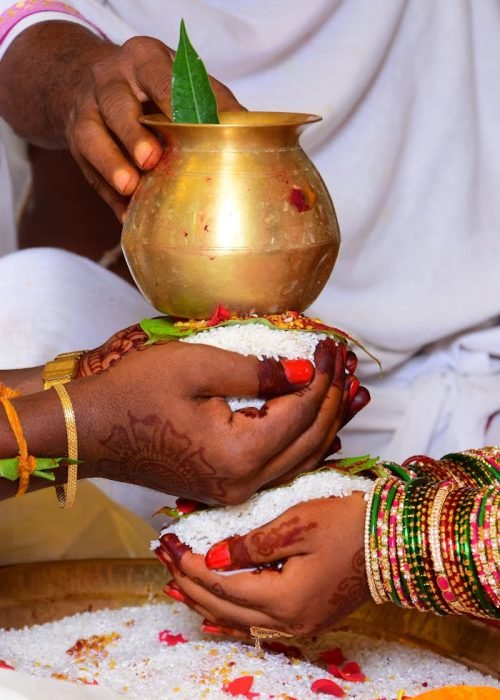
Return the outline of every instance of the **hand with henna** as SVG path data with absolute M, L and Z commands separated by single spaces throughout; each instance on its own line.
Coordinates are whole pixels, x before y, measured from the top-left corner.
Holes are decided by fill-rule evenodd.
M 150 104 L 153 110 L 171 114 L 171 76 L 174 51 L 158 40 L 145 36 L 133 37 L 120 46 L 103 39 L 81 26 L 63 21 L 47 21 L 27 28 L 16 38 L 0 62 L 0 114 L 22 138 L 47 148 L 68 148 L 88 181 L 120 218 L 124 215 L 128 199 L 138 186 L 141 171 L 151 170 L 158 162 L 162 153 L 162 146 L 152 132 L 140 124 L 139 119 Z M 211 82 L 221 111 L 244 109 L 226 86 L 212 78 Z
M 367 393 L 352 374 L 346 373 L 346 365 L 353 371 L 355 357 L 329 339 L 318 344 L 315 359 L 316 370 L 307 361 L 263 360 L 205 346 L 173 342 L 160 345 L 145 345 L 146 337 L 137 325 L 116 334 L 100 347 L 84 354 L 77 367 L 77 378 L 67 385 L 75 410 L 82 463 L 79 469 L 81 477 L 98 476 L 145 486 L 168 493 L 212 503 L 237 503 L 245 500 L 263 485 L 286 479 L 316 466 L 324 456 L 337 448 L 337 430 L 367 401 Z M 66 437 L 60 406 L 54 390 L 21 396 L 14 402 L 24 428 L 31 454 L 38 456 L 60 456 L 66 453 Z M 27 391 L 41 388 L 40 369 L 0 373 L 0 382 Z M 261 396 L 268 399 L 262 410 L 232 412 L 224 398 L 231 396 Z M 0 416 L 0 456 L 16 455 L 16 446 L 5 422 Z M 46 486 L 32 479 L 32 488 Z M 64 471 L 61 467 L 56 478 L 64 480 Z
M 202 627 L 205 632 L 248 638 L 250 626 L 261 626 L 296 635 L 309 634 L 326 629 L 369 598 L 364 562 L 363 535 L 366 505 L 363 494 L 356 493 L 348 497 L 317 499 L 294 506 L 270 523 L 243 536 L 236 536 L 214 545 L 205 557 L 194 554 L 172 534 L 165 535 L 155 554 L 169 569 L 173 577 L 164 590 L 173 598 L 186 604 L 205 618 Z M 258 566 L 257 572 L 244 572 L 222 577 L 217 571 L 238 570 Z M 281 568 L 264 567 L 280 561 Z

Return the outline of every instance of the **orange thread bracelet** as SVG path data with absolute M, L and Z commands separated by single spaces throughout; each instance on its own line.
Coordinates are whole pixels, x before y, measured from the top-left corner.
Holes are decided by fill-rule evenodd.
M 15 398 L 21 395 L 18 391 L 14 390 L 2 383 L 0 383 L 0 398 L 6 398 L 8 399 Z
M 19 483 L 16 496 L 22 496 L 27 490 L 31 473 L 35 471 L 37 462 L 35 457 L 29 455 L 26 441 L 20 421 L 16 410 L 12 404 L 9 398 L 4 397 L 0 397 L 0 402 L 3 406 L 11 429 L 17 442 L 19 450 L 19 459 L 18 463 Z

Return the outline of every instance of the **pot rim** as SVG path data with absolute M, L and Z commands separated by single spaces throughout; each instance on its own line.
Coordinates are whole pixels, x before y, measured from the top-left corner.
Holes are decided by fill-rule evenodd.
M 161 113 L 141 116 L 139 120 L 142 124 L 153 127 L 194 128 L 206 128 L 213 129 L 230 127 L 239 128 L 258 128 L 295 127 L 318 122 L 322 120 L 321 116 L 315 114 L 292 112 L 266 111 L 246 111 L 219 112 L 220 123 L 200 123 L 172 122 L 166 115 Z

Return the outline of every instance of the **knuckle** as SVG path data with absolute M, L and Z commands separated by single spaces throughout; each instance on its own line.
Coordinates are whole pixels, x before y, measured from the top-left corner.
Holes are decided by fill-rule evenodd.
M 71 131 L 71 141 L 77 151 L 81 153 L 85 150 L 87 144 L 93 133 L 93 125 L 90 119 L 84 118 L 76 118 Z
M 135 36 L 126 41 L 122 46 L 123 55 L 134 60 L 145 61 L 153 54 L 159 51 L 168 55 L 167 47 L 159 40 L 152 37 L 142 36 Z
M 119 89 L 118 90 L 116 85 L 99 96 L 99 106 L 102 115 L 106 121 L 115 121 L 118 116 L 122 113 L 123 97 L 123 90 Z

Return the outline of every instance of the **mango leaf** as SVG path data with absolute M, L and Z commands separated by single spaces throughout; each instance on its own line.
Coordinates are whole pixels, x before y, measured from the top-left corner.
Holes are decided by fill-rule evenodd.
M 140 325 L 141 329 L 148 335 L 148 339 L 147 344 L 162 343 L 177 338 L 187 337 L 195 333 L 194 329 L 183 328 L 175 325 L 176 319 L 167 316 L 159 318 L 141 320 Z
M 186 31 L 184 20 L 182 19 L 180 29 L 180 38 L 172 69 L 172 117 L 174 122 L 189 123 L 219 123 L 216 97 L 212 89 L 206 69 L 202 61 L 192 45 Z
M 58 467 L 63 462 L 70 464 L 79 463 L 79 461 L 66 458 L 36 458 L 36 468 L 31 475 L 53 481 L 55 477 L 52 470 Z M 14 482 L 19 478 L 18 467 L 19 457 L 0 459 L 0 476 Z

